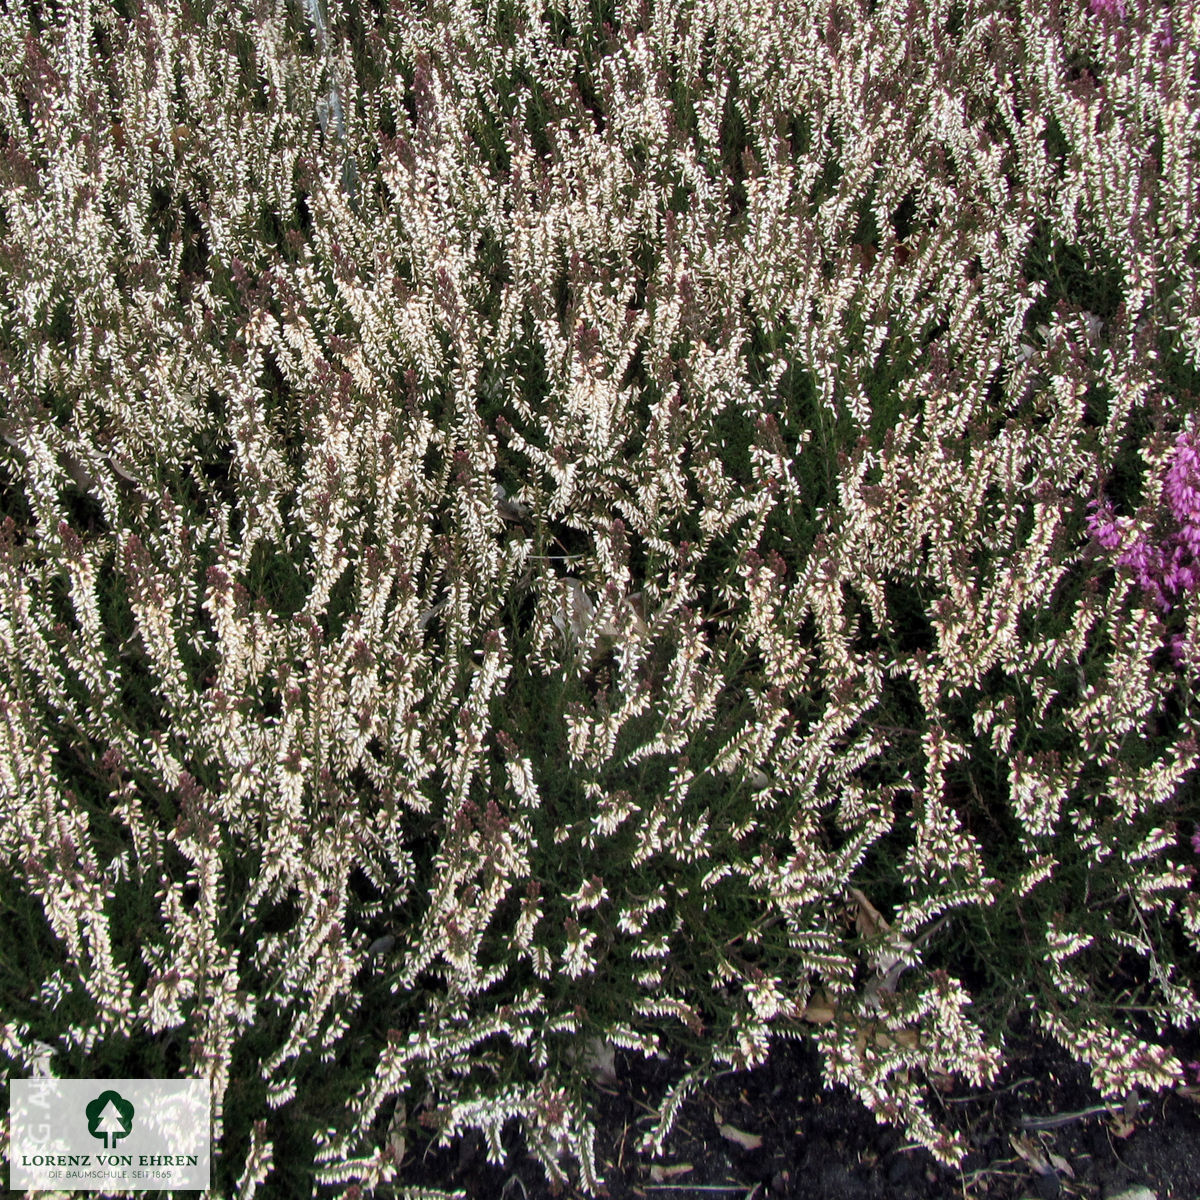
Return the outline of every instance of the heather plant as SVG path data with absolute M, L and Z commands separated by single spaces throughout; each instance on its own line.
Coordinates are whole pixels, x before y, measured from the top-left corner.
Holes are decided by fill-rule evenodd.
M 1109 504 L 1093 501 L 1088 507 L 1097 510 L 1088 516 L 1088 531 L 1106 551 L 1120 551 L 1115 560 L 1117 566 L 1130 568 L 1142 589 L 1150 596 L 1161 612 L 1170 613 L 1182 595 L 1194 591 L 1200 584 L 1200 457 L 1197 453 L 1195 435 L 1185 431 L 1176 437 L 1172 459 L 1165 472 L 1162 485 L 1162 515 L 1170 529 L 1135 537 L 1128 521 L 1117 517 Z M 1170 652 L 1176 666 L 1183 662 L 1186 646 L 1182 632 L 1171 637 Z
M 1195 682 L 1156 650 L 1197 645 L 1195 502 L 1198 322 L 1196 5 L 919 1 L 514 3 L 129 2 L 10 6 L 0 17 L 0 874 L 0 1053 L 17 1074 L 46 1059 L 59 1075 L 200 1075 L 212 1084 L 217 1195 L 404 1192 L 403 1132 L 482 1130 L 496 1160 L 518 1132 L 553 1177 L 597 1188 L 587 1064 L 597 1045 L 688 1060 L 642 1144 L 661 1149 L 682 1099 L 714 1071 L 760 1063 L 776 1037 L 814 1036 L 836 1081 L 950 1163 L 963 1153 L 925 1104 L 931 1078 L 984 1083 L 1003 1063 L 1005 1019 L 1020 1009 L 1077 1056 L 1109 1099 L 1181 1079 L 1173 1037 L 1196 1023 L 1200 912 L 1189 833 L 1197 819 Z

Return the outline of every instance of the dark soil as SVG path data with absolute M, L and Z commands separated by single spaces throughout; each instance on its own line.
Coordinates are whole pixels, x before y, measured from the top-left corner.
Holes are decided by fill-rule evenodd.
M 779 1197 L 801 1200 L 1012 1200 L 1083 1197 L 1105 1200 L 1140 1184 L 1161 1200 L 1200 1199 L 1200 1087 L 1141 1098 L 1131 1121 L 1112 1111 L 1079 1115 L 1100 1102 L 1085 1071 L 1056 1046 L 1027 1031 L 1009 1036 L 1005 1073 L 985 1090 L 931 1091 L 939 1120 L 963 1135 L 970 1150 L 961 1171 L 940 1167 L 926 1151 L 908 1145 L 896 1129 L 880 1125 L 845 1087 L 824 1088 L 817 1051 L 806 1042 L 779 1041 L 766 1064 L 752 1071 L 726 1074 L 686 1101 L 660 1159 L 650 1160 L 635 1151 L 641 1135 L 653 1124 L 653 1110 L 681 1068 L 617 1052 L 615 1083 L 596 1088 L 597 1167 L 610 1200 L 774 1200 Z M 514 1123 L 506 1132 L 507 1164 L 488 1165 L 481 1135 L 470 1135 L 446 1150 L 410 1148 L 396 1184 L 456 1189 L 472 1200 L 571 1200 L 584 1194 L 573 1187 L 552 1189 L 538 1161 L 521 1148 Z M 761 1145 L 750 1151 L 718 1132 L 723 1124 L 761 1139 Z M 1184 1058 L 1199 1058 L 1191 1038 L 1179 1051 Z

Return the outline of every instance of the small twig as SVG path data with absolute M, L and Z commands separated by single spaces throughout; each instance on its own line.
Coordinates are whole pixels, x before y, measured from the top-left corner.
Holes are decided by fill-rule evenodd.
M 1023 1180 L 1028 1178 L 1028 1173 L 1024 1171 L 1012 1171 L 998 1170 L 995 1165 L 978 1169 L 962 1176 L 965 1186 L 976 1182 L 986 1177 L 1006 1178 Z M 1018 1160 L 1000 1160 L 1003 1165 Z
M 645 1112 L 654 1117 L 658 1117 L 658 1110 L 652 1107 L 648 1104 L 634 1097 L 630 1097 L 633 1103 L 645 1110 Z M 644 1120 L 647 1118 L 639 1118 L 639 1120 Z
M 657 1191 L 667 1190 L 731 1193 L 743 1191 L 742 1186 L 684 1185 L 664 1184 L 660 1185 L 652 1184 L 642 1185 L 643 1190 L 653 1190 Z
M 945 915 L 934 924 L 924 931 L 913 940 L 913 949 L 920 949 L 931 937 L 947 925 L 951 919 L 950 915 Z
M 958 1103 L 967 1103 L 1003 1095 L 1025 1085 L 1036 1082 L 1033 1077 L 1024 1078 L 1002 1088 L 961 1097 L 945 1099 L 945 1103 L 949 1104 Z
M 528 1193 L 522 1180 L 516 1175 L 512 1175 L 504 1186 L 501 1192 L 501 1200 L 505 1200 L 514 1183 L 520 1188 L 521 1194 L 524 1200 L 528 1200 Z
M 1121 1156 L 1113 1139 L 1113 1131 L 1111 1125 L 1105 1125 L 1105 1131 L 1111 1152 L 1121 1166 L 1127 1171 L 1131 1171 L 1130 1167 Z
M 1095 1115 L 1111 1115 L 1114 1111 L 1111 1105 L 1099 1104 L 1075 1112 L 1042 1117 L 1021 1117 L 1018 1123 L 1023 1129 L 1038 1130 L 1055 1128 Z M 1143 1101 L 1137 1107 L 1141 1107 L 1149 1102 Z

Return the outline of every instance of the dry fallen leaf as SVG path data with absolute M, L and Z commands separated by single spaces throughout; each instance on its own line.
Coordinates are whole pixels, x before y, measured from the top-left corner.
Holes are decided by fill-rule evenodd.
M 859 1028 L 856 1034 L 856 1047 L 860 1055 L 864 1053 L 869 1043 L 885 1050 L 897 1044 L 913 1049 L 920 1045 L 920 1035 L 918 1031 L 910 1029 L 904 1029 L 893 1031 L 878 1028 L 874 1022 Z
M 567 593 L 551 616 L 552 623 L 570 643 L 576 646 L 584 642 L 591 633 L 610 646 L 627 636 L 629 625 L 638 636 L 649 636 L 649 628 L 645 620 L 643 593 L 637 592 L 625 597 L 620 606 L 627 611 L 623 619 L 624 628 L 609 620 L 596 624 L 597 607 L 578 578 L 564 577 Z M 604 647 L 597 646 L 592 657 L 592 663 L 604 652 Z
M 385 934 L 374 940 L 368 947 L 366 953 L 367 957 L 372 957 L 386 954 L 392 950 L 396 942 L 394 935 L 389 934 Z
M 573 577 L 568 577 L 564 580 L 568 590 L 558 610 L 552 614 L 552 622 L 558 630 L 576 644 L 583 641 L 586 628 L 595 614 L 595 604 L 588 596 L 581 581 Z
M 718 1131 L 727 1139 L 734 1142 L 746 1150 L 756 1150 L 762 1146 L 762 1140 L 760 1136 L 742 1131 L 728 1124 L 721 1124 Z
M 1114 1114 L 1109 1123 L 1109 1129 L 1114 1136 L 1120 1139 L 1128 1139 L 1135 1131 L 1136 1127 L 1134 1123 L 1126 1120 L 1123 1116 Z
M 593 1037 L 588 1040 L 581 1061 L 599 1083 L 614 1084 L 618 1081 L 615 1069 L 615 1046 L 598 1037 Z
M 1033 1139 L 1021 1134 L 1011 1134 L 1010 1143 L 1018 1155 L 1038 1174 L 1044 1175 L 1053 1173 L 1053 1169 L 1043 1153 L 1041 1148 Z
M 652 1181 L 656 1183 L 661 1183 L 689 1172 L 693 1169 L 693 1165 L 686 1163 L 667 1166 L 655 1165 L 651 1166 L 649 1174 Z
M 809 1001 L 801 1015 L 803 1019 L 815 1024 L 828 1024 L 836 1018 L 837 1006 L 835 1002 L 827 991 L 821 990 Z
M 527 517 L 530 511 L 528 505 L 511 499 L 502 485 L 497 482 L 493 482 L 493 495 L 496 502 L 498 512 L 502 519 L 510 523 L 519 524 Z
M 650 632 L 645 617 L 645 599 L 643 591 L 638 591 L 627 596 L 624 603 L 632 611 L 634 629 L 640 636 L 647 636 Z
M 1074 1179 L 1074 1172 L 1068 1161 L 1060 1155 L 1053 1153 L 1049 1153 L 1048 1158 L 1050 1163 L 1058 1173 L 1065 1175 L 1069 1178 Z
M 449 603 L 450 596 L 446 596 L 442 601 L 427 609 L 420 616 L 418 622 L 418 627 L 423 630 Z
M 643 618 L 642 607 L 642 593 L 638 592 L 626 597 L 622 604 L 631 613 L 633 627 L 638 634 L 643 636 L 648 635 L 649 630 Z M 623 635 L 621 629 L 611 622 L 606 622 L 596 630 L 599 636 L 611 640 L 620 640 Z
M 882 936 L 890 932 L 890 926 L 861 890 L 855 887 L 850 887 L 849 892 L 857 907 L 855 922 L 857 930 L 861 936 L 866 937 Z
M 884 944 L 874 950 L 868 961 L 877 974 L 866 985 L 865 994 L 869 998 L 881 993 L 894 993 L 899 976 L 906 967 L 904 955 L 914 947 L 910 940 L 891 930 L 891 926 L 871 903 L 860 889 L 852 887 L 847 890 L 856 906 L 855 923 L 859 935 L 865 939 L 887 939 Z
M 400 1164 L 404 1158 L 406 1147 L 406 1140 L 405 1131 L 407 1114 L 406 1107 L 403 1101 L 398 1101 L 394 1116 L 388 1130 L 388 1142 L 393 1154 L 393 1160 L 396 1165 Z

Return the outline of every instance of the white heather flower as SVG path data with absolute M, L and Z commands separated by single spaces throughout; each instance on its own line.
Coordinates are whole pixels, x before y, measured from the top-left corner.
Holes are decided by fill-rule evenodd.
M 596 960 L 590 951 L 596 940 L 597 935 L 594 930 L 583 930 L 572 921 L 568 921 L 567 945 L 562 957 L 563 967 L 569 978 L 577 978 L 594 970 L 596 965 Z
M 608 899 L 608 892 L 599 877 L 594 876 L 584 882 L 576 892 L 564 895 L 566 899 L 570 902 L 577 913 L 587 911 L 598 907 L 604 900 Z
M 786 999 L 779 990 L 779 981 L 765 977 L 748 981 L 745 985 L 745 991 L 758 1019 L 765 1022 L 773 1019 L 782 1014 L 796 1015 L 796 1007 L 794 1003 Z

